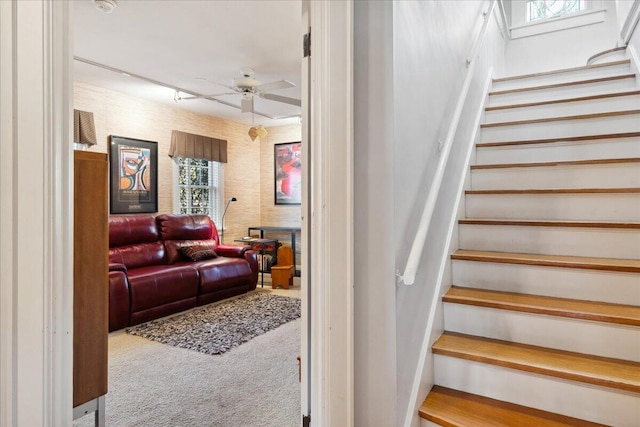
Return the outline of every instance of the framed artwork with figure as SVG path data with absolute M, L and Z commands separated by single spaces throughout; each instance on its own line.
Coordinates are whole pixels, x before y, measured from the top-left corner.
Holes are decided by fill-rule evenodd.
M 110 135 L 110 214 L 157 213 L 157 142 L 148 141 Z
M 289 143 L 274 144 L 274 163 L 275 169 L 274 173 L 275 189 L 275 205 L 301 205 L 301 190 L 302 186 L 301 173 L 302 160 L 301 155 L 301 142 L 291 142 Z

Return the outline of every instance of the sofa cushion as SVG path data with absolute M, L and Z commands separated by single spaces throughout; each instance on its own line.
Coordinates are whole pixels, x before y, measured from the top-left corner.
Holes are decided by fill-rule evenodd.
M 160 235 L 163 240 L 207 240 L 211 239 L 218 242 L 218 236 L 216 227 L 210 218 L 206 215 L 190 215 L 165 214 L 155 217 Z
M 155 242 L 159 240 L 159 234 L 157 228 L 155 219 L 149 215 L 111 215 L 109 218 L 109 248 L 131 245 L 141 243 Z
M 158 241 L 151 243 L 136 244 L 109 249 L 109 262 L 124 264 L 128 269 L 141 267 L 158 265 L 166 263 L 166 253 L 164 245 Z
M 191 246 L 185 246 L 181 247 L 181 254 L 185 259 L 193 261 L 200 261 L 217 257 L 217 254 L 213 250 L 206 246 L 202 245 L 195 245 Z
M 153 266 L 134 269 L 129 269 L 128 275 L 131 297 L 131 313 L 171 303 L 189 298 L 195 298 L 197 294 L 199 281 L 198 272 L 193 266 L 189 265 L 165 266 Z
M 252 272 L 249 263 L 243 258 L 235 258 L 220 257 L 198 262 L 194 264 L 199 273 L 200 279 L 200 294 L 212 292 L 227 288 L 246 285 L 251 282 Z

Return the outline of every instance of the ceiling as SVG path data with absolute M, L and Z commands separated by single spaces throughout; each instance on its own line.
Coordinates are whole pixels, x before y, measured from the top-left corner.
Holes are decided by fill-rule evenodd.
M 300 118 L 270 119 L 257 114 L 243 113 L 238 109 L 217 102 L 204 99 L 174 101 L 175 90 L 130 76 L 137 75 L 202 95 L 230 92 L 217 82 L 230 87 L 233 78 L 240 77 L 240 68 L 249 67 L 255 70 L 255 76 L 262 84 L 285 79 L 297 86 L 276 91 L 273 94 L 300 99 L 302 47 L 301 1 L 291 0 L 234 0 L 119 0 L 116 9 L 109 15 L 96 9 L 93 0 L 75 0 L 74 5 L 74 56 L 127 72 L 129 76 L 74 60 L 74 80 L 110 89 L 157 102 L 250 125 L 275 126 L 298 122 Z M 254 110 L 272 117 L 300 116 L 300 107 L 256 97 Z M 218 97 L 223 101 L 239 106 L 241 95 L 236 94 Z

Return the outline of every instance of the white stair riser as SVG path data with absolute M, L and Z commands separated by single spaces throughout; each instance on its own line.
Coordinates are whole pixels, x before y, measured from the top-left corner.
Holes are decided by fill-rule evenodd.
M 421 427 L 441 427 L 437 424 L 436 424 L 424 419 L 421 419 Z
M 546 74 L 524 78 L 495 82 L 493 82 L 492 91 L 498 91 L 561 83 L 586 80 L 631 73 L 631 68 L 629 63 L 622 64 L 610 65 L 604 67 L 600 67 L 550 74 Z M 615 62 L 615 60 L 610 60 L 609 62 Z
M 444 303 L 445 330 L 455 332 L 556 349 L 640 362 L 640 334 L 637 327 L 600 322 L 588 321 L 555 316 L 529 313 L 452 303 Z
M 564 142 L 492 147 L 476 147 L 476 164 L 480 165 L 485 164 L 523 163 L 532 162 L 559 161 L 587 160 L 640 157 L 640 138 L 616 138 L 588 141 Z
M 480 225 L 460 224 L 459 229 L 459 248 L 469 250 L 523 253 L 557 255 L 636 259 L 640 259 L 640 230 L 591 228 L 559 227 L 516 226 L 496 225 Z
M 626 115 L 598 118 L 571 120 L 565 120 L 552 122 L 499 126 L 481 129 L 481 142 L 497 142 L 531 140 L 551 138 L 559 138 L 614 133 L 636 132 L 640 130 L 640 114 L 630 114 Z
M 538 119 L 587 114 L 592 114 L 617 111 L 640 109 L 640 95 L 631 95 L 629 96 L 623 96 L 584 101 L 559 103 L 560 104 L 546 104 L 535 106 L 486 111 L 484 123 L 496 123 L 512 121 Z
M 473 190 L 518 189 L 548 189 L 615 188 L 625 188 L 640 187 L 640 163 L 630 163 L 603 164 L 593 165 L 565 165 L 542 167 L 524 167 L 489 169 L 479 169 L 471 171 L 471 185 Z
M 634 90 L 636 87 L 636 79 L 632 78 L 623 78 L 609 81 L 560 87 L 561 88 L 541 89 L 519 92 L 500 94 L 492 94 L 490 93 L 487 106 L 498 106 L 538 101 L 553 100 L 602 94 L 628 90 Z
M 640 407 L 637 394 L 621 392 L 598 386 L 585 386 L 581 383 L 470 361 L 438 355 L 434 355 L 434 368 L 435 384 L 509 402 L 591 421 L 619 427 L 637 427 L 637 423 L 640 418 Z
M 605 302 L 619 304 L 640 305 L 640 294 L 639 290 L 640 274 L 636 273 L 542 266 L 470 261 L 460 260 L 452 260 L 452 281 L 454 285 L 464 287 L 564 298 L 580 298 L 585 300 Z
M 465 197 L 466 218 L 523 219 L 538 219 L 555 220 L 640 222 L 640 193 L 610 194 L 603 193 L 601 194 L 470 194 Z

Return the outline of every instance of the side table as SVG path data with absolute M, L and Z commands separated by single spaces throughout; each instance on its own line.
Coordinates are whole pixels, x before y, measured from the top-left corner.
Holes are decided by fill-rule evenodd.
M 239 242 L 251 246 L 253 250 L 258 250 L 261 257 L 262 262 L 259 263 L 259 271 L 261 274 L 261 287 L 264 287 L 264 273 L 270 271 L 265 261 L 265 252 L 273 252 L 274 261 L 273 264 L 277 263 L 277 251 L 279 244 L 278 239 L 262 239 L 252 238 L 248 239 L 245 238 L 241 239 L 235 239 L 234 242 Z M 269 249 L 272 245 L 273 249 Z

